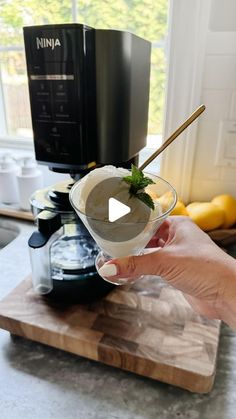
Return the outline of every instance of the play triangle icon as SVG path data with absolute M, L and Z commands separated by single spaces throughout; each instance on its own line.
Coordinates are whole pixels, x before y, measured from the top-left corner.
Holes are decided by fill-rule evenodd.
M 108 218 L 110 222 L 113 222 L 126 215 L 131 212 L 131 208 L 118 200 L 114 198 L 109 198 L 108 205 Z

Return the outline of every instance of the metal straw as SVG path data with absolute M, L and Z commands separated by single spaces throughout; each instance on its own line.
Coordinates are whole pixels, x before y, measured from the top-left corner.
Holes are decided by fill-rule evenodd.
M 199 116 L 205 109 L 205 105 L 202 105 L 197 108 L 183 124 L 173 133 L 172 134 L 161 146 L 138 168 L 142 170 L 150 164 L 163 150 L 167 147 L 185 130 L 195 119 L 199 117 Z

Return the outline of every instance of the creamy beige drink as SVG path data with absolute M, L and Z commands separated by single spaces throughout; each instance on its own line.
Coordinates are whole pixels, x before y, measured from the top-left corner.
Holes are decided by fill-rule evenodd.
M 122 178 L 130 174 L 129 170 L 122 168 L 118 168 L 110 165 L 95 169 L 79 181 L 75 185 L 72 189 L 70 196 L 71 201 L 79 216 L 94 238 L 97 243 L 105 253 L 113 257 L 120 257 L 140 253 L 140 249 L 144 248 L 162 221 L 162 208 L 158 201 L 154 202 L 154 209 L 150 209 L 147 205 L 135 197 L 130 195 L 130 186 Z M 107 200 L 106 180 L 112 179 L 117 177 L 117 182 L 114 182 L 114 187 L 109 190 L 109 195 L 128 206 L 132 207 L 132 211 L 125 216 L 125 221 L 119 221 L 111 223 L 104 214 L 106 214 Z M 149 186 L 153 196 L 159 187 L 155 183 Z M 96 218 L 91 226 L 90 220 L 96 208 Z M 124 239 L 117 240 L 122 228 L 124 232 Z M 131 231 L 133 238 L 127 239 L 126 233 Z M 156 177 L 153 176 L 154 183 Z

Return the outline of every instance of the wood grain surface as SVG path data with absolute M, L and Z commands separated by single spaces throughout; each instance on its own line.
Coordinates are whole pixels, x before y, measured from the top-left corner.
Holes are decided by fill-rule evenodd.
M 46 299 L 35 294 L 32 289 L 30 277 L 26 279 L 11 292 L 0 304 L 0 327 L 14 334 L 39 342 L 119 368 L 184 388 L 193 392 L 205 393 L 210 391 L 214 382 L 220 327 L 220 322 L 216 320 L 209 320 L 198 315 L 193 311 L 181 293 L 156 277 L 143 277 L 145 278 L 130 286 L 117 287 L 105 298 L 97 302 L 84 305 L 65 305 L 50 302 Z
M 221 229 L 213 230 L 209 232 L 208 233 L 212 240 L 221 247 L 223 247 L 236 243 L 236 228 L 232 228 L 228 229 Z
M 5 207 L 0 207 L 0 215 L 3 215 L 8 217 L 13 218 L 30 221 L 33 221 L 34 219 L 33 215 L 31 212 L 25 211 L 18 209 L 12 208 L 4 206 Z

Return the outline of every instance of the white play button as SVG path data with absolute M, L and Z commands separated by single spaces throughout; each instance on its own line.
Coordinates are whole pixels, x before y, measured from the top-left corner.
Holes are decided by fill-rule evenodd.
M 108 218 L 110 222 L 113 222 L 117 220 L 122 217 L 131 212 L 131 208 L 118 200 L 114 198 L 109 198 L 108 205 Z
M 121 192 L 121 185 L 122 177 L 114 177 L 108 178 L 98 183 L 90 192 L 86 201 L 85 211 L 87 221 L 91 230 L 95 232 L 101 239 L 119 243 L 130 240 L 138 236 L 145 228 L 150 219 L 151 209 L 140 200 L 138 199 L 132 199 L 124 193 L 123 195 Z M 140 214 L 141 216 L 140 222 L 132 222 L 135 215 Z M 99 205 L 95 205 L 96 202 L 101 204 Z

